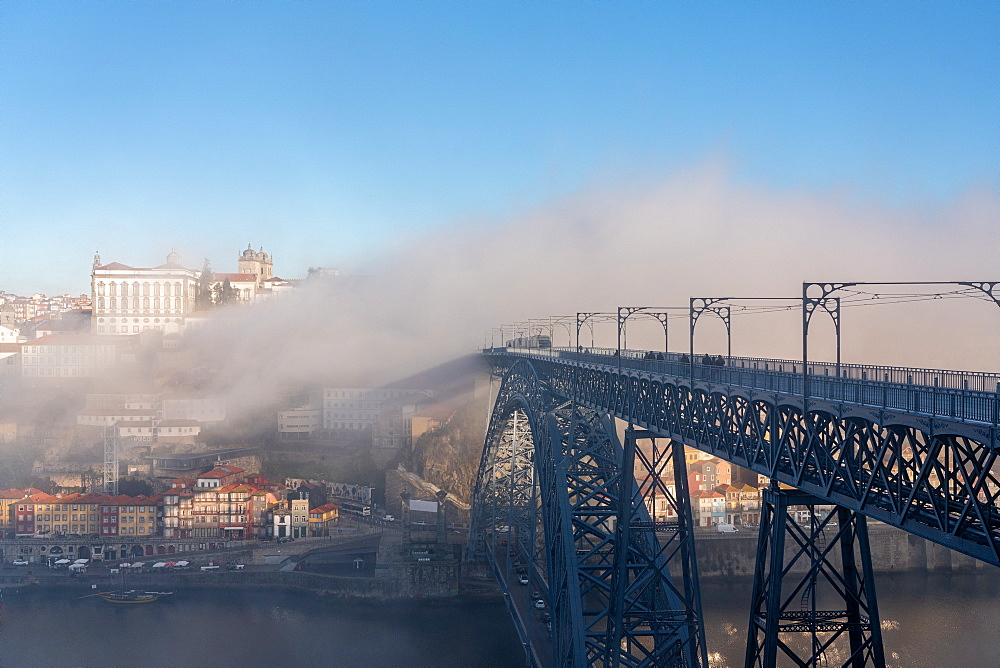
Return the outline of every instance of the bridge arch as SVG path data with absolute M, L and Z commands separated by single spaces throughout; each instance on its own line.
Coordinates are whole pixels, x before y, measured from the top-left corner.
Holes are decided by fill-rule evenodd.
M 706 665 L 699 613 L 690 612 L 691 602 L 679 597 L 661 548 L 649 535 L 629 537 L 618 521 L 626 515 L 652 527 L 645 504 L 633 498 L 630 470 L 621 468 L 625 455 L 611 416 L 554 395 L 533 363 L 518 359 L 505 371 L 490 420 L 473 497 L 473 519 L 470 536 L 470 556 L 484 558 L 492 564 L 502 587 L 510 584 L 520 563 L 530 576 L 530 588 L 538 588 L 550 612 L 553 662 L 560 666 L 609 665 Z M 617 393 L 621 380 L 601 373 L 609 396 Z M 625 593 L 629 582 L 641 577 L 646 581 L 640 593 Z M 518 631 L 526 643 L 531 629 L 517 623 Z M 650 624 L 650 611 L 669 610 Z M 508 605 L 521 590 L 515 587 L 507 596 Z M 636 576 L 636 563 L 649 570 Z M 624 616 L 611 610 L 633 610 Z

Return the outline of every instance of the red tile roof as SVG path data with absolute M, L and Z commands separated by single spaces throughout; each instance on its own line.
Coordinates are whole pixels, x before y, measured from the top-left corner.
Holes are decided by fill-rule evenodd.
M 223 282 L 227 277 L 232 282 L 256 282 L 256 277 L 254 274 L 244 273 L 213 273 L 213 282 Z
M 333 503 L 329 503 L 322 506 L 320 506 L 310 511 L 310 514 L 319 514 L 321 515 L 334 510 L 339 510 L 339 506 Z

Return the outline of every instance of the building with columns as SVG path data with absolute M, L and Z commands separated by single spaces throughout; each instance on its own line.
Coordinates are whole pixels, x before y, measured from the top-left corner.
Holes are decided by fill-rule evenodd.
M 92 275 L 92 297 L 93 311 L 91 323 L 91 333 L 109 335 L 132 335 L 148 330 L 157 330 L 166 333 L 178 333 L 184 331 L 187 322 L 194 314 L 200 271 L 186 268 L 180 264 L 180 256 L 172 250 L 165 264 L 150 268 L 133 267 L 119 263 L 102 264 L 99 254 L 95 254 Z

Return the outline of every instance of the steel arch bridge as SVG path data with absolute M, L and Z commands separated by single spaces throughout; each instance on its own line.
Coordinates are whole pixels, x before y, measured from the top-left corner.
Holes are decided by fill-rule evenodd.
M 502 381 L 492 414 L 475 489 L 469 556 L 492 564 L 504 589 L 521 562 L 551 611 L 551 646 L 533 636 L 531 625 L 514 616 L 531 664 L 561 666 L 630 666 L 707 665 L 683 445 L 691 446 L 773 479 L 764 495 L 753 598 L 748 625 L 746 666 L 773 666 L 780 654 L 794 665 L 880 665 L 884 662 L 865 517 L 873 518 L 994 565 L 1000 565 L 997 377 L 986 374 L 839 365 L 833 377 L 829 365 L 731 357 L 725 367 L 701 365 L 678 353 L 645 360 L 641 351 L 493 348 L 483 352 Z M 790 505 L 808 507 L 812 522 L 804 528 L 790 518 Z M 658 498 L 673 508 L 668 518 L 650 516 Z M 630 425 L 620 438 L 615 418 Z

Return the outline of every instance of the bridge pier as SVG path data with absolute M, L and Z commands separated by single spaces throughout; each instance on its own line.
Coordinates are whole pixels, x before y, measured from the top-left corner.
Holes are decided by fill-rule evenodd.
M 832 511 L 823 511 L 816 508 L 830 503 L 798 490 L 780 487 L 773 480 L 771 487 L 764 491 L 745 663 L 746 668 L 770 668 L 776 665 L 780 653 L 798 666 L 884 666 L 885 662 L 865 516 L 836 505 Z M 801 525 L 789 510 L 792 506 L 806 507 L 808 526 Z
M 608 657 L 604 665 L 655 665 L 708 666 L 686 467 L 683 445 L 647 431 L 630 427 L 625 432 L 620 480 L 618 521 L 615 535 L 616 551 L 608 618 Z M 671 575 L 671 568 L 682 577 L 678 584 Z M 666 448 L 660 449 L 657 438 L 668 441 Z M 639 441 L 649 441 L 648 448 L 639 447 Z M 673 473 L 672 485 L 667 479 L 670 469 Z M 666 592 L 675 594 L 670 602 Z

